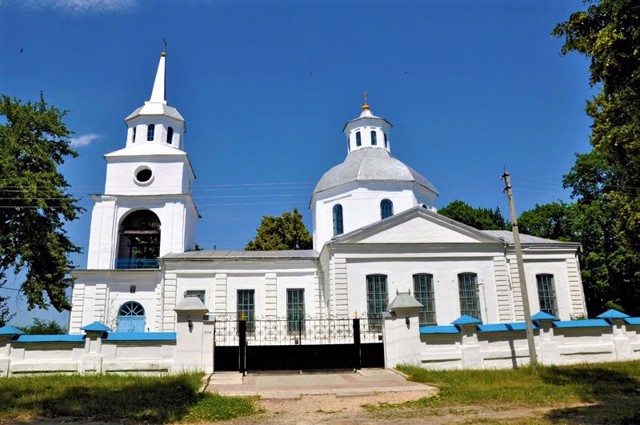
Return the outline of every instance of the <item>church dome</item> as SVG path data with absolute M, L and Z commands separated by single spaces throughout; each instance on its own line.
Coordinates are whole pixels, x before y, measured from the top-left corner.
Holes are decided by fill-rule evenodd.
M 314 196 L 322 192 L 353 182 L 410 182 L 423 186 L 437 195 L 437 189 L 424 176 L 391 155 L 386 149 L 372 148 L 364 148 L 350 152 L 344 162 L 334 167 L 324 174 L 313 191 Z

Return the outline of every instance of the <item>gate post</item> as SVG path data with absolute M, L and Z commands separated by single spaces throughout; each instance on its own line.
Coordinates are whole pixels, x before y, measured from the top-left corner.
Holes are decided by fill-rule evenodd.
M 360 323 L 360 319 L 356 317 L 353 320 L 354 349 L 353 355 L 354 365 L 354 369 L 359 370 L 361 369 L 361 344 Z
M 247 326 L 246 317 L 243 312 L 239 317 L 238 321 L 239 339 L 239 372 L 244 375 L 246 371 L 246 336 Z

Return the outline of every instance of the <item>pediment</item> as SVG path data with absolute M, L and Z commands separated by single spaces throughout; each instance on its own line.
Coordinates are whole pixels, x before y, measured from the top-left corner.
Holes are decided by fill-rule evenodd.
M 333 243 L 370 243 L 374 244 L 395 243 L 462 243 L 501 242 L 496 238 L 486 234 L 476 229 L 450 219 L 421 207 L 416 207 L 395 216 L 378 222 L 337 238 Z

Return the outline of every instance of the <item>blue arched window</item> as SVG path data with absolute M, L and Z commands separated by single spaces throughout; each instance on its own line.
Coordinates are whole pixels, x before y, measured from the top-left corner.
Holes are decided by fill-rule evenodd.
M 151 125 L 148 125 L 147 137 L 147 141 L 153 141 L 154 139 L 155 125 L 153 124 L 149 124 Z
M 333 208 L 333 231 L 334 237 L 343 233 L 343 209 L 340 204 L 336 204 Z
M 172 144 L 173 136 L 174 132 L 172 127 L 168 127 L 167 134 L 167 142 L 168 144 Z
M 361 134 L 358 130 L 358 132 L 356 132 L 356 146 L 361 146 Z
M 372 130 L 371 133 L 371 144 L 373 145 L 377 145 L 377 132 L 374 130 Z
M 143 306 L 137 302 L 133 301 L 128 301 L 120 307 L 118 315 L 118 332 L 144 332 L 145 328 L 145 312 Z
M 385 199 L 381 201 L 380 206 L 381 214 L 381 218 L 384 219 L 393 215 L 393 203 L 389 199 Z

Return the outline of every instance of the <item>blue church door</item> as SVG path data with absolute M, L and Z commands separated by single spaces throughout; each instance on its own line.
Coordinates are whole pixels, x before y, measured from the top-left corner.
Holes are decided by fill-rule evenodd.
M 138 302 L 130 301 L 123 304 L 120 308 L 118 318 L 118 327 L 117 332 L 145 332 L 145 315 L 144 308 Z

